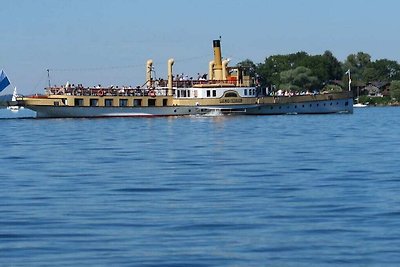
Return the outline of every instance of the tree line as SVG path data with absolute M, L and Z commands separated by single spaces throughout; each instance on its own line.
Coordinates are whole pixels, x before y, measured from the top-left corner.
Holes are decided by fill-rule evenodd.
M 399 84 L 400 78 L 400 65 L 396 60 L 380 59 L 373 61 L 368 53 L 360 52 L 348 56 L 344 62 L 340 62 L 330 51 L 326 51 L 320 55 L 310 55 L 305 52 L 300 52 L 284 55 L 274 55 L 267 57 L 264 62 L 256 64 L 252 60 L 247 59 L 238 63 L 239 66 L 245 67 L 250 70 L 250 74 L 257 78 L 259 84 L 264 87 L 268 87 L 272 91 L 281 89 L 282 90 L 300 91 L 305 90 L 313 91 L 332 90 L 343 90 L 344 85 L 348 86 L 348 76 L 344 74 L 350 69 L 352 84 L 354 86 L 376 81 L 385 82 L 389 82 L 395 85 Z M 400 101 L 400 94 L 395 96 Z M 339 80 L 342 86 L 338 85 Z M 397 91 L 395 87 L 393 91 Z

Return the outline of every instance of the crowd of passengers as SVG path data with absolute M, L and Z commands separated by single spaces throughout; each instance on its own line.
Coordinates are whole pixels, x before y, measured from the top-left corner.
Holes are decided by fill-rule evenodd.
M 93 87 L 84 87 L 79 83 L 76 87 L 74 84 L 65 86 L 57 87 L 53 87 L 48 89 L 50 94 L 59 95 L 93 96 L 146 96 L 154 94 L 161 96 L 166 95 L 168 90 L 166 86 L 163 85 L 163 80 L 156 82 L 152 87 L 146 88 L 142 88 L 139 86 L 133 88 L 130 86 L 123 86 L 121 87 L 117 86 L 103 87 L 100 85 Z M 290 97 L 292 96 L 307 95 L 315 95 L 320 93 L 318 92 L 302 91 L 300 92 L 296 91 L 284 90 L 272 91 L 258 87 L 256 91 L 256 96 Z M 174 87 L 181 88 L 186 88 L 191 86 L 185 86 L 185 83 L 180 86 L 174 85 Z
M 108 87 L 104 87 L 99 84 L 99 85 L 91 87 L 85 87 L 81 84 L 76 85 L 67 83 L 67 84 L 59 87 L 55 87 L 47 88 L 50 94 L 61 95 L 65 94 L 68 95 L 82 95 L 87 96 L 94 95 L 98 95 L 100 90 L 104 95 L 115 96 L 119 95 L 124 96 L 143 96 L 148 95 L 151 90 L 156 90 L 158 95 L 164 95 L 167 91 L 168 81 L 164 79 L 160 78 L 152 81 L 142 86 L 138 86 L 134 87 L 130 86 L 116 86 L 112 85 Z M 212 82 L 207 80 L 207 74 L 200 75 L 199 72 L 197 80 L 195 80 L 191 77 L 182 73 L 174 76 L 173 83 L 173 87 L 180 88 L 189 88 L 196 84 Z
M 303 95 L 316 95 L 320 93 L 316 91 L 311 92 L 307 90 L 305 91 L 299 91 L 285 90 L 281 90 L 281 89 L 277 91 L 269 91 L 268 93 L 268 89 L 266 95 L 271 96 L 283 97 L 287 97 Z
M 157 91 L 157 95 L 166 95 L 168 89 L 156 89 L 156 90 L 149 88 L 142 88 L 138 86 L 134 88 L 130 86 L 123 86 L 121 87 L 117 86 L 103 87 L 100 85 L 93 87 L 84 87 L 81 85 L 76 86 L 72 84 L 71 86 L 52 87 L 47 89 L 50 94 L 59 95 L 63 95 L 86 96 L 147 96 L 153 92 Z

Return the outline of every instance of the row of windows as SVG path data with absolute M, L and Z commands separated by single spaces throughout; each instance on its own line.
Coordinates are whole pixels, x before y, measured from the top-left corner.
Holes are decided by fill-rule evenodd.
M 244 94 L 245 96 L 250 95 L 255 95 L 256 93 L 256 89 L 244 89 Z M 216 90 L 207 90 L 206 93 L 207 93 L 207 97 L 211 97 L 211 93 L 212 93 L 212 97 L 216 97 Z M 229 96 L 228 95 L 227 93 L 225 96 L 226 97 L 238 97 L 237 93 L 231 92 L 234 93 Z
M 191 97 L 191 91 L 189 90 L 177 90 L 177 97 Z M 217 97 L 217 90 L 206 90 L 206 97 Z M 255 95 L 256 93 L 256 89 L 244 89 L 244 94 L 245 96 L 250 95 Z M 197 92 L 195 89 L 194 93 L 194 97 L 197 97 Z M 235 95 L 236 97 L 238 96 L 236 95 Z
M 250 95 L 255 95 L 256 93 L 256 89 L 248 89 L 250 90 L 244 89 L 244 94 L 245 96 Z
M 206 93 L 207 97 L 211 97 L 211 93 L 212 93 L 212 97 L 216 97 L 216 90 L 207 90 Z
M 191 97 L 191 91 L 189 90 L 177 90 L 177 97 Z M 206 90 L 206 95 L 207 97 L 211 97 L 212 94 L 212 97 L 216 97 L 217 95 L 216 90 Z M 194 96 L 197 97 L 197 91 L 194 91 Z
M 177 97 L 191 97 L 191 91 L 189 90 L 177 90 Z M 216 90 L 206 90 L 206 96 L 209 97 L 216 97 L 217 95 L 217 94 Z M 194 91 L 194 96 L 197 97 L 197 91 Z
M 99 99 L 94 98 L 89 100 L 89 106 L 94 107 L 99 106 Z M 109 107 L 115 106 L 114 105 L 114 99 L 104 99 L 104 106 Z M 128 99 L 119 99 L 118 104 L 119 107 L 128 107 Z M 77 106 L 84 106 L 84 100 L 81 98 L 77 98 L 75 99 L 74 100 L 74 105 Z M 133 101 L 133 105 L 131 106 L 142 106 L 143 104 L 143 100 L 141 99 L 134 99 Z M 148 99 L 147 105 L 150 106 L 156 106 L 156 99 Z M 163 99 L 163 101 L 162 105 L 165 106 L 167 105 L 167 99 Z
M 189 90 L 177 90 L 177 97 L 189 97 L 190 99 L 191 95 L 191 91 Z M 211 95 L 214 97 L 216 97 L 216 90 L 207 90 L 206 92 L 206 96 L 209 97 L 211 97 Z M 194 97 L 197 97 L 197 91 L 194 91 Z
M 177 90 L 177 97 L 189 97 L 191 96 L 190 91 L 191 90 Z
M 318 107 L 321 105 L 318 103 L 316 104 L 314 104 L 314 106 Z M 348 102 L 345 102 L 345 106 L 348 106 L 349 105 Z M 313 107 L 313 104 L 309 104 L 310 109 L 311 108 Z M 303 105 L 300 106 L 303 108 L 304 108 L 307 106 L 303 104 Z M 333 106 L 333 102 L 330 102 L 329 105 L 332 106 Z M 270 108 L 271 110 L 275 108 L 272 105 Z M 293 107 L 296 109 L 299 107 L 296 105 Z M 291 105 L 287 105 L 286 108 L 288 109 L 290 106 Z M 326 106 L 327 104 L 328 103 L 324 103 L 323 106 Z M 280 109 L 282 109 L 282 106 L 277 107 Z M 336 105 L 339 105 L 339 102 L 336 102 Z

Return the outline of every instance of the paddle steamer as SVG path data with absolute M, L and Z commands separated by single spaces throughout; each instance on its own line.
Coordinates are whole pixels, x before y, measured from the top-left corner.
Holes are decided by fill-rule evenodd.
M 338 93 L 283 96 L 271 96 L 255 84 L 255 79 L 248 74 L 248 70 L 240 66 L 228 67 L 229 60 L 222 60 L 220 40 L 213 40 L 214 58 L 209 64 L 207 79 L 175 79 L 173 72 L 174 59 L 168 59 L 168 76 L 166 80 L 155 80 L 152 74 L 153 66 L 152 60 L 148 60 L 146 66 L 146 84 L 138 87 L 119 86 L 105 87 L 87 87 L 69 84 L 45 88 L 45 94 L 17 98 L 17 105 L 33 110 L 39 118 L 88 117 L 129 117 L 152 116 L 172 116 L 218 114 L 263 115 L 298 114 L 353 113 L 353 100 L 352 93 L 346 91 Z

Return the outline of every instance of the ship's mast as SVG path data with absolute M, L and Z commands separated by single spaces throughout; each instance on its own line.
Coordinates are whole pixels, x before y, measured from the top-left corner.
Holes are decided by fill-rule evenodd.
M 51 85 L 50 76 L 50 71 L 51 70 L 47 69 L 48 84 L 49 89 Z

